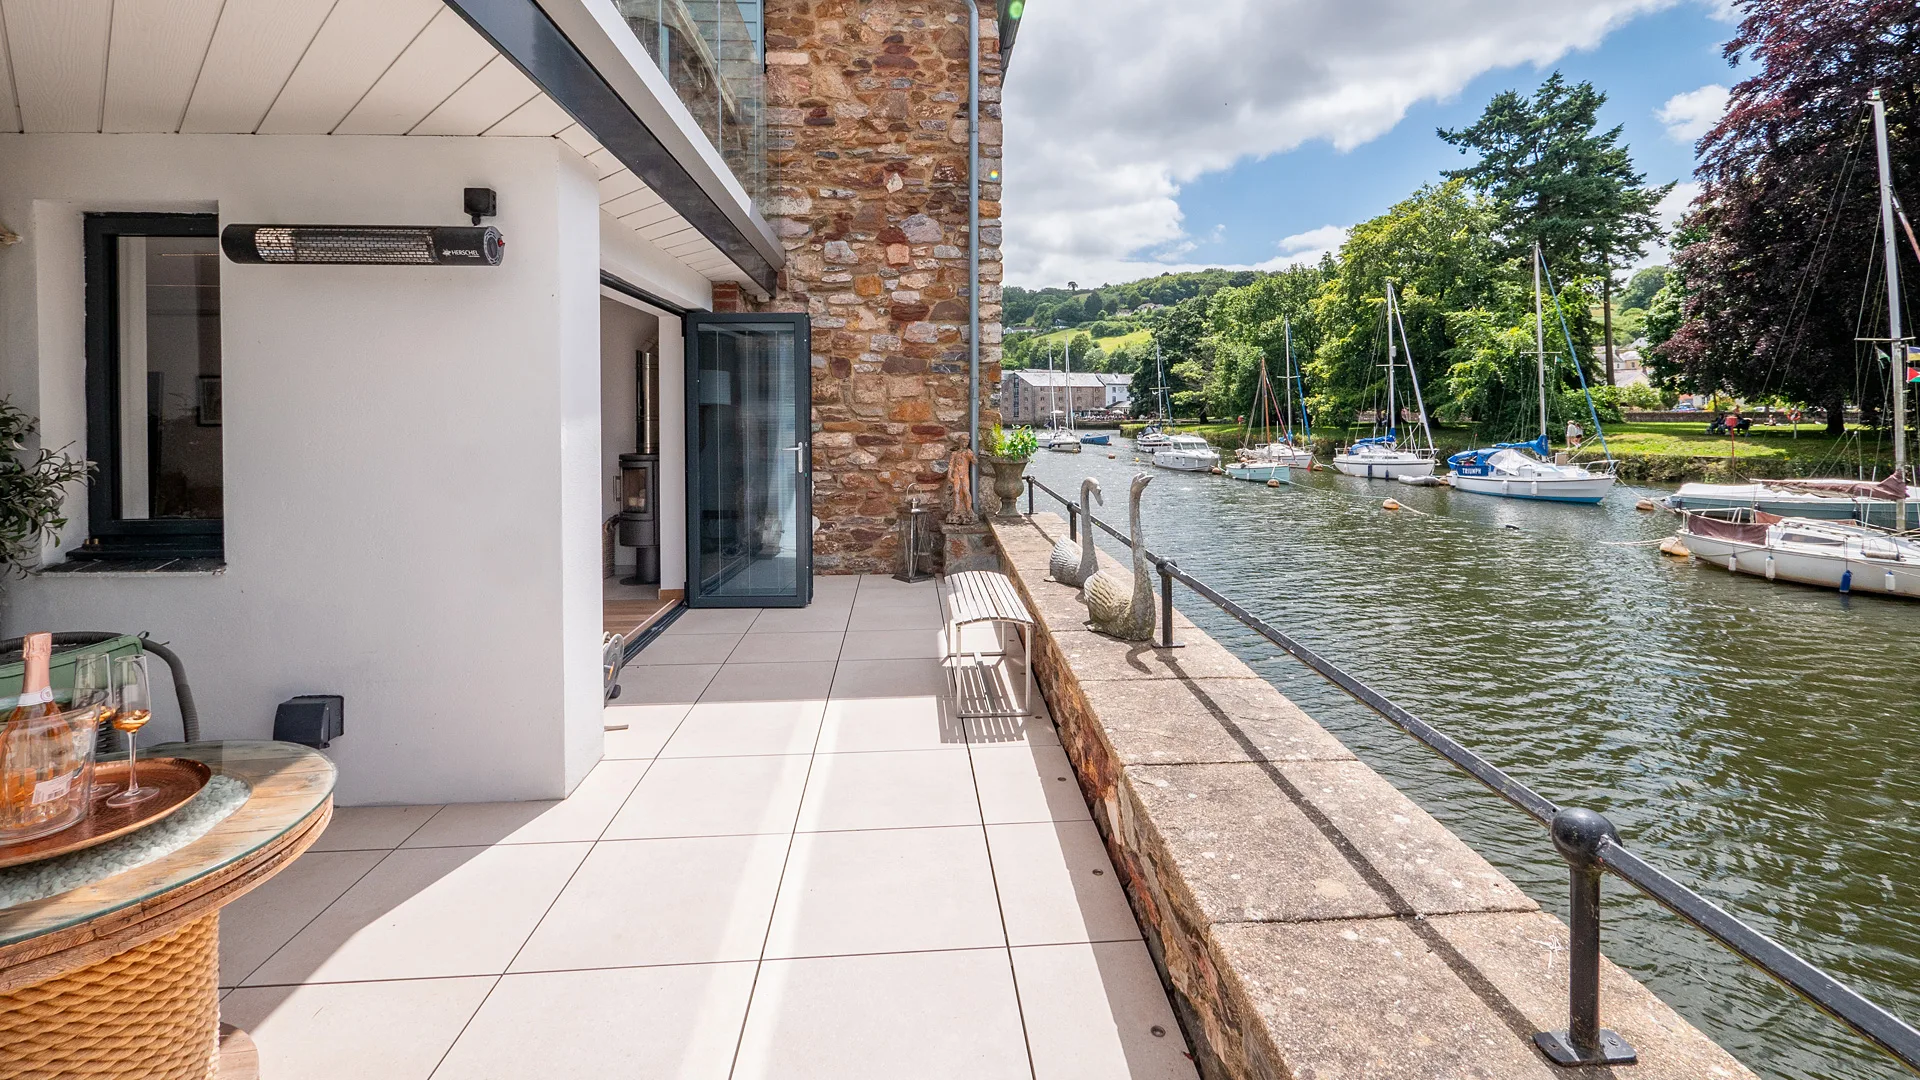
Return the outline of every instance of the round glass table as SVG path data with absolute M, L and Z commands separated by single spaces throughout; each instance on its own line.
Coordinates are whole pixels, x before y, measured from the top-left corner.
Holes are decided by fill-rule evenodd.
M 318 839 L 331 817 L 336 768 L 324 755 L 303 746 L 278 742 L 205 742 L 156 746 L 141 756 L 190 758 L 206 763 L 215 773 L 244 781 L 251 790 L 246 801 L 201 837 L 172 853 L 56 896 L 0 910 L 0 1080 L 34 1077 L 207 1079 L 219 1068 L 218 911 L 286 866 Z

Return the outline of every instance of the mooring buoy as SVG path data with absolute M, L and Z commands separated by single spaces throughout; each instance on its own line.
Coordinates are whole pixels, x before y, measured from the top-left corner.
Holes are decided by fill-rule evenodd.
M 1675 535 L 1667 538 L 1660 543 L 1659 549 L 1662 554 L 1678 558 L 1690 557 L 1691 553 L 1679 536 Z
M 1389 511 L 1397 511 L 1403 508 L 1396 500 L 1390 498 L 1383 501 L 1383 508 Z
M 1651 499 L 1643 498 L 1637 501 L 1636 506 L 1636 510 L 1646 512 L 1656 511 L 1658 508 L 1657 504 Z
M 1269 479 L 1265 484 L 1270 488 L 1278 488 L 1281 486 L 1281 482 L 1277 479 Z

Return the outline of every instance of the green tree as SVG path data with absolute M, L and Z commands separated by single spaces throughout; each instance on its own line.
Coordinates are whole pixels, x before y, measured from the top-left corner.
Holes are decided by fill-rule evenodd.
M 1151 327 L 1153 346 L 1158 348 L 1165 369 L 1172 406 L 1176 414 L 1193 416 L 1196 406 L 1204 406 L 1205 390 L 1212 359 L 1206 315 L 1207 297 L 1194 295 L 1159 313 Z M 1158 374 L 1150 355 L 1133 377 L 1131 390 L 1137 413 L 1151 413 L 1157 409 Z
M 1313 315 L 1313 302 L 1327 282 L 1329 271 L 1319 266 L 1300 266 L 1271 274 L 1245 286 L 1226 288 L 1214 294 L 1208 306 L 1209 331 L 1216 345 L 1215 362 L 1208 393 L 1210 409 L 1218 415 L 1243 415 L 1252 408 L 1261 358 L 1266 358 L 1272 380 L 1282 379 L 1286 370 L 1285 354 L 1289 325 L 1296 362 L 1304 362 L 1321 341 Z
M 1632 308 L 1647 309 L 1650 305 L 1654 295 L 1666 282 L 1669 272 L 1666 266 L 1646 267 L 1636 272 L 1619 295 L 1619 307 L 1623 309 Z
M 1538 241 L 1557 274 L 1598 276 L 1624 259 L 1637 258 L 1662 231 L 1655 208 L 1674 185 L 1647 185 L 1621 141 L 1622 127 L 1598 131 L 1598 111 L 1607 98 L 1588 81 L 1570 85 L 1557 70 L 1529 98 L 1509 89 L 1495 96 L 1474 124 L 1458 130 L 1438 129 L 1439 137 L 1467 153 L 1478 153 L 1477 162 L 1444 174 L 1464 181 L 1492 198 L 1499 209 L 1503 254 L 1513 258 Z
M 1307 369 L 1311 410 L 1342 422 L 1379 403 L 1385 387 L 1384 296 L 1387 281 L 1396 284 L 1411 349 L 1430 413 L 1445 402 L 1444 374 L 1456 342 L 1448 314 L 1487 306 L 1497 275 L 1513 271 L 1499 260 L 1492 235 L 1498 219 L 1493 204 L 1458 180 L 1424 187 L 1379 217 L 1355 226 L 1340 250 L 1337 262 L 1311 306 L 1315 350 Z

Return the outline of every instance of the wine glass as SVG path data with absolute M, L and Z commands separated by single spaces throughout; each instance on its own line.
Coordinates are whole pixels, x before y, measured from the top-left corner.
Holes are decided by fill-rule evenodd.
M 143 788 L 138 784 L 136 769 L 137 748 L 135 734 L 151 717 L 151 690 L 145 654 L 116 658 L 113 665 L 114 712 L 110 722 L 114 728 L 127 734 L 129 775 L 127 788 L 109 797 L 105 804 L 115 808 L 131 806 L 160 794 L 159 788 Z
M 108 706 L 112 695 L 110 679 L 109 654 L 102 652 L 89 652 L 76 656 L 73 667 L 74 675 L 72 699 L 72 709 L 82 709 L 92 706 Z

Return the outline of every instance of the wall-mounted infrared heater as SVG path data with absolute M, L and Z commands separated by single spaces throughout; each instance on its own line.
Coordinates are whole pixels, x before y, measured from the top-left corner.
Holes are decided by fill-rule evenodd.
M 239 264 L 355 264 L 499 266 L 503 257 L 504 239 L 494 226 L 474 227 L 231 224 L 222 230 L 221 245 L 228 257 Z

